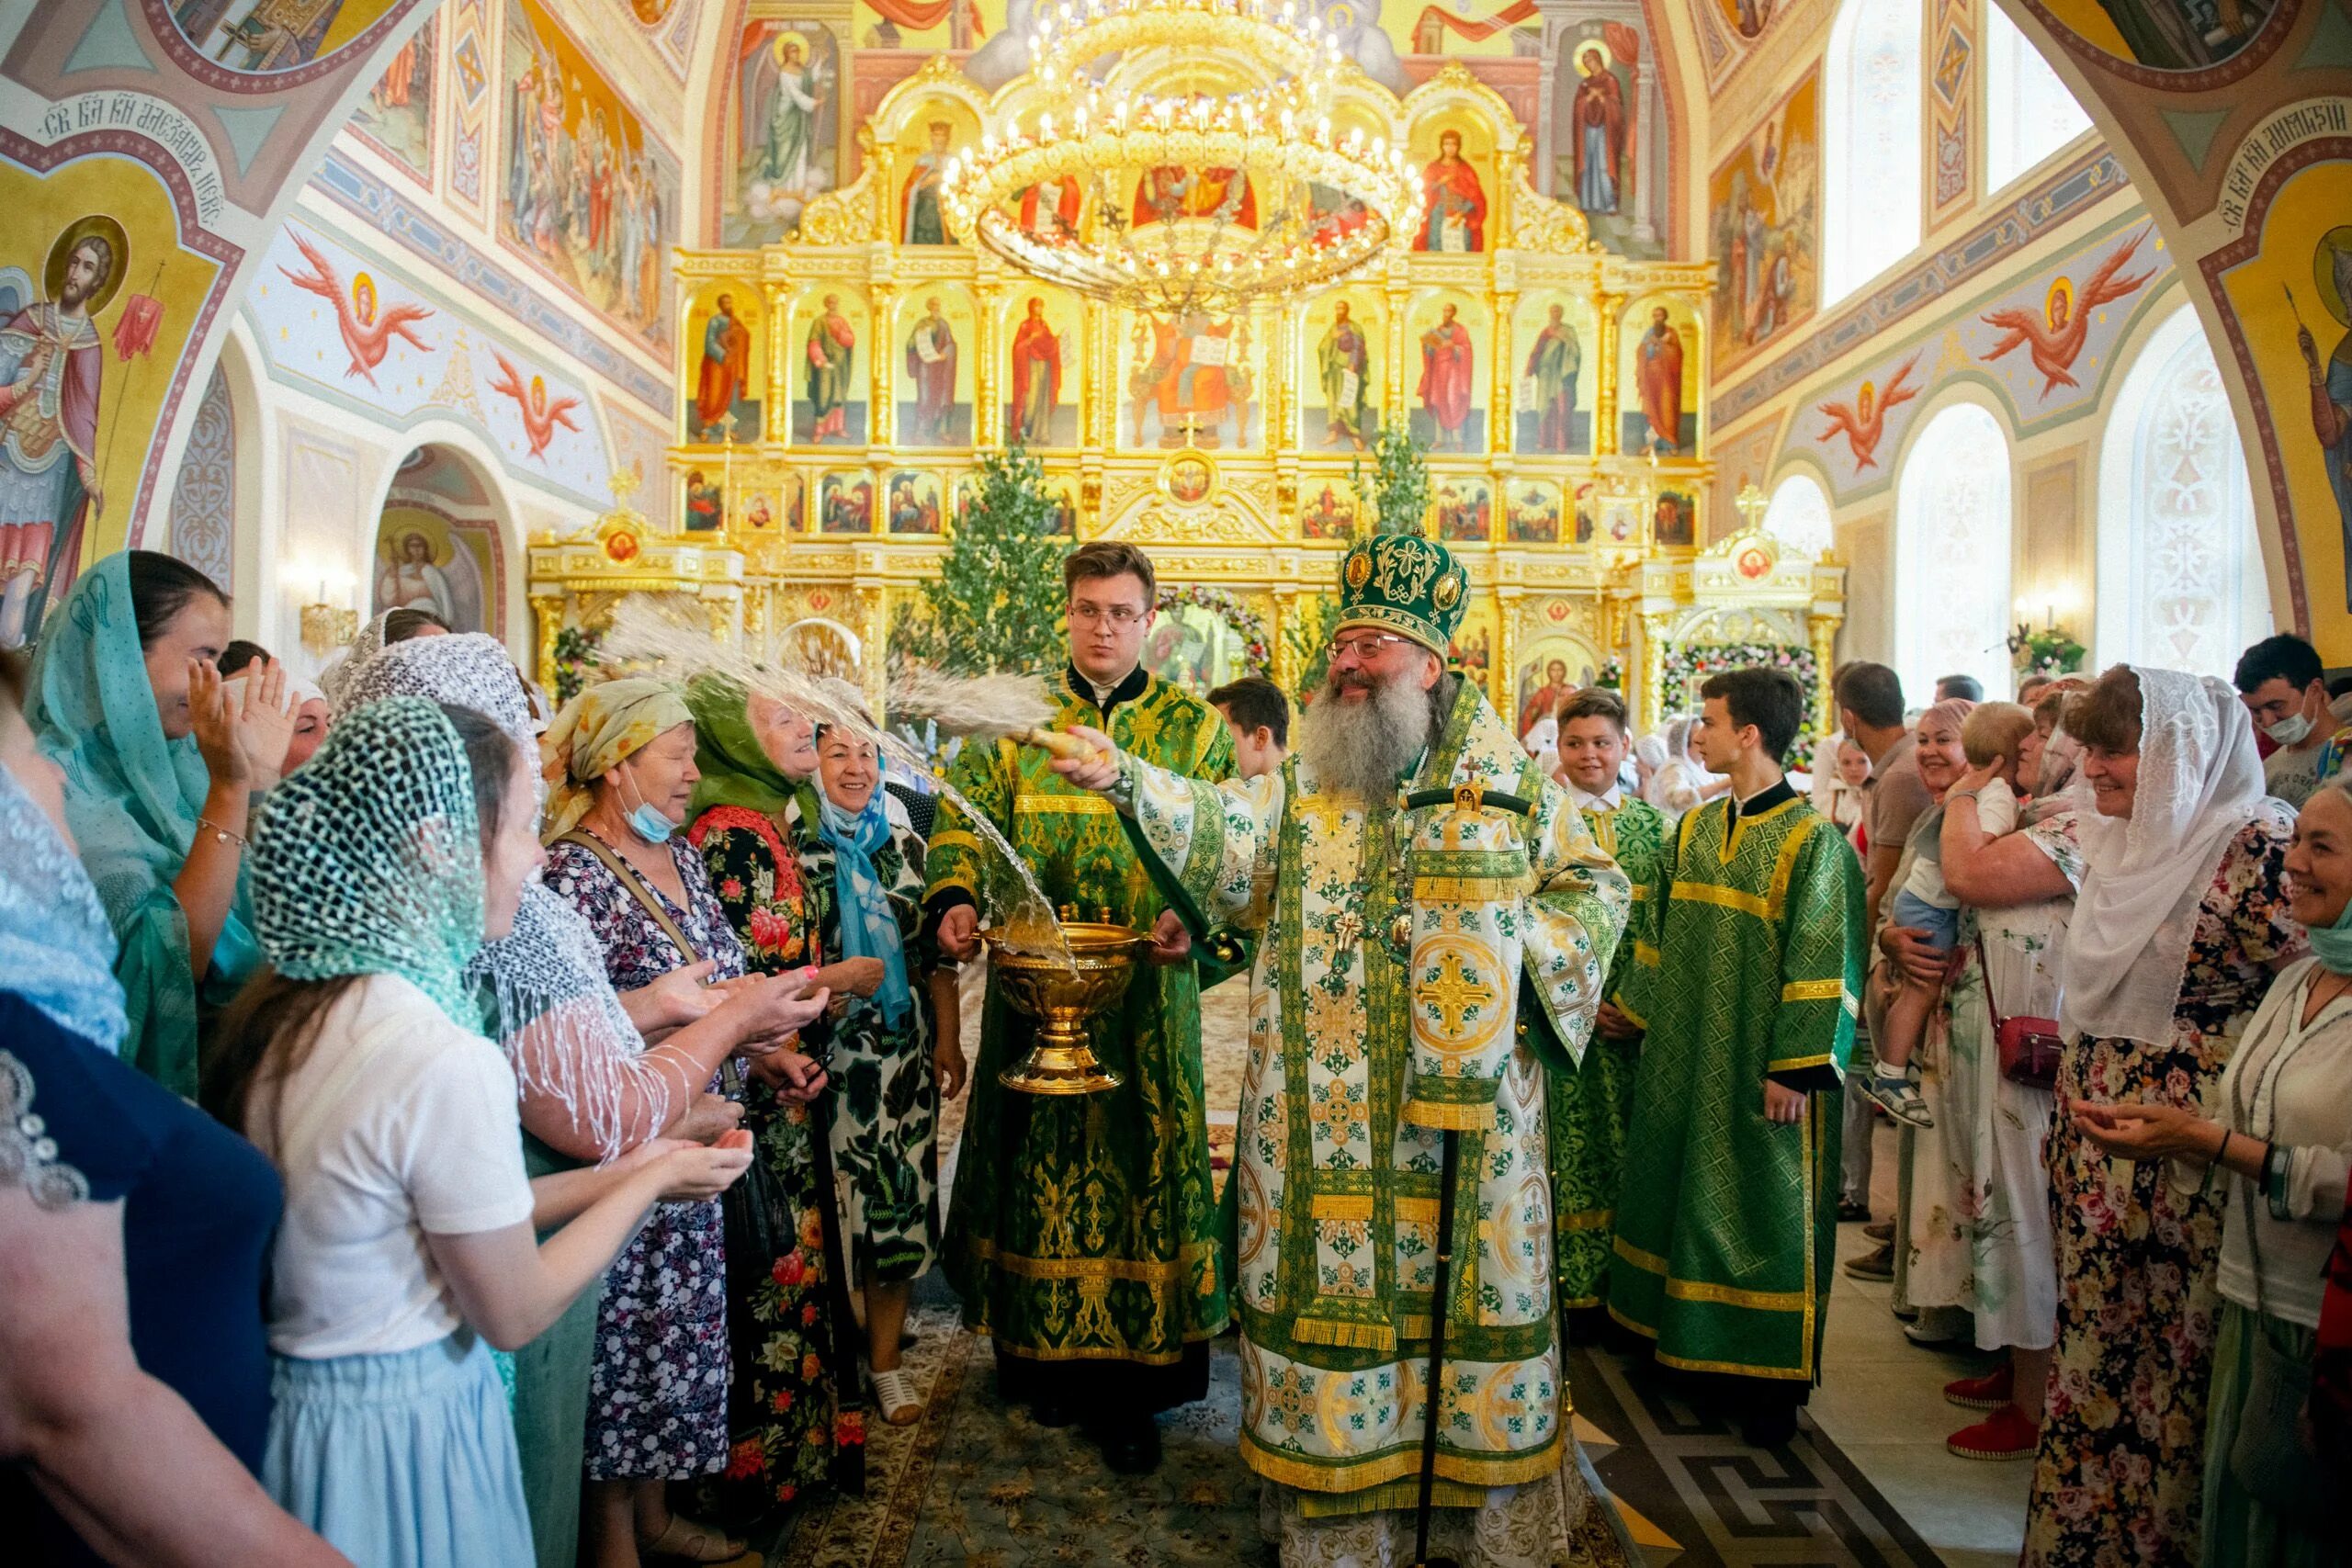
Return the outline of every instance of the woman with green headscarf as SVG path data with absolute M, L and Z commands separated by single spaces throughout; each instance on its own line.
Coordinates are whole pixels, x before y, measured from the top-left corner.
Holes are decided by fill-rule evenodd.
M 856 1387 L 847 1297 L 833 1261 L 846 1256 L 813 1136 L 823 1109 L 786 1100 L 765 1083 L 755 1083 L 747 1100 L 747 1124 L 754 1129 L 761 1160 L 775 1176 L 795 1218 L 792 1241 L 766 1269 L 766 1282 L 730 1303 L 730 1334 L 738 1371 L 732 1421 L 739 1462 L 721 1482 L 718 1505 L 734 1519 L 756 1518 L 822 1481 L 850 1492 L 863 1486 L 864 1447 L 858 1416 L 842 1410 L 842 1391 Z M 791 826 L 799 804 L 816 820 L 813 726 L 771 697 L 706 674 L 690 682 L 685 698 L 696 726 L 698 778 L 692 792 L 688 836 L 707 867 L 715 891 L 752 965 L 765 969 L 822 964 Z M 817 978 L 837 995 L 870 995 L 881 974 L 878 963 L 852 961 L 820 968 Z
M 197 1093 L 198 1022 L 229 1000 L 260 960 L 240 881 L 250 804 L 276 781 L 294 732 L 285 671 L 275 660 L 249 667 L 241 697 L 230 701 L 215 662 L 232 638 L 228 599 L 197 570 L 158 552 L 130 550 L 99 560 L 48 615 L 31 677 L 28 715 L 42 750 L 65 769 L 68 819 L 119 944 L 115 974 L 125 990 L 130 1026 L 122 1055 L 169 1089 L 189 1099 Z

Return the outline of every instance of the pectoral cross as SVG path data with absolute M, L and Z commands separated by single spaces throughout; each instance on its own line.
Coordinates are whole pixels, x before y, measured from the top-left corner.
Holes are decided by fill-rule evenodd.
M 1353 910 L 1348 910 L 1337 917 L 1332 926 L 1332 934 L 1338 943 L 1343 946 L 1351 945 L 1363 940 L 1365 929 L 1363 920 Z

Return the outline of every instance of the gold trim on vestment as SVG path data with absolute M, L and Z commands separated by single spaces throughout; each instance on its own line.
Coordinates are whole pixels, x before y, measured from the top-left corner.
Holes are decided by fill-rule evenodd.
M 1023 1359 L 1044 1362 L 1083 1360 L 1113 1360 L 1148 1366 L 1171 1366 L 1183 1359 L 1188 1351 L 1146 1352 L 1114 1347 L 1094 1347 L 1044 1349 L 1018 1343 L 984 1325 L 969 1330 L 991 1340 L 996 1350 Z M 1185 1346 L 1212 1341 L 1225 1334 L 1227 1325 L 1222 1321 L 1214 1326 L 1184 1330 L 1180 1338 Z
M 1116 816 L 1116 809 L 1106 797 L 1091 794 L 1065 795 L 1060 795 L 1023 793 L 1015 796 L 1013 803 L 1013 816 Z
M 1658 967 L 1661 963 L 1659 952 L 1655 946 L 1637 938 L 1634 944 L 1634 953 L 1637 963 L 1647 967 Z
M 1327 1465 L 1309 1465 L 1265 1448 L 1247 1429 L 1240 1435 L 1243 1461 L 1265 1478 L 1308 1492 L 1344 1493 L 1368 1489 L 1419 1472 L 1421 1456 L 1419 1445 L 1351 1464 L 1340 1460 Z M 1554 1472 L 1563 1461 L 1562 1427 L 1557 1425 L 1543 1448 L 1524 1454 L 1471 1456 L 1441 1449 L 1433 1458 L 1437 1477 L 1470 1485 L 1495 1486 L 1524 1483 Z
M 1846 995 L 1842 977 L 1816 980 L 1792 982 L 1784 985 L 1781 990 L 1781 1001 L 1792 1002 L 1840 998 Z
M 1291 1337 L 1297 1343 L 1351 1349 L 1371 1350 L 1392 1356 L 1398 1349 L 1396 1327 L 1387 1322 L 1369 1323 L 1301 1315 L 1292 1320 Z
M 1310 1212 L 1314 1220 L 1367 1224 L 1373 1218 L 1374 1199 L 1367 1193 L 1317 1192 L 1310 1197 Z
M 1811 1297 L 1797 1292 L 1753 1292 L 1727 1286 L 1668 1278 L 1665 1284 L 1665 1293 L 1671 1298 L 1751 1310 L 1779 1312 L 1801 1312 Z
M 1652 1353 L 1657 1362 L 1679 1370 L 1752 1377 L 1811 1382 L 1813 1375 L 1809 1369 L 1798 1369 L 1686 1359 L 1657 1349 Z
M 1606 1228 L 1613 1221 L 1613 1209 L 1599 1209 L 1598 1210 L 1573 1212 L 1562 1216 L 1559 1221 L 1560 1228 L 1569 1231 Z
M 1770 918 L 1769 906 L 1765 899 L 1740 890 L 1711 883 L 1677 881 L 1671 886 L 1671 898 L 1711 904 L 1767 919 Z
M 1399 1111 L 1400 1119 L 1419 1127 L 1442 1131 L 1476 1132 L 1492 1130 L 1496 1125 L 1496 1109 L 1491 1101 L 1471 1104 L 1428 1100 L 1414 1098 L 1406 1100 Z
M 928 849 L 933 852 L 949 846 L 967 849 L 977 853 L 984 852 L 982 842 L 976 835 L 963 829 L 944 829 L 934 832 L 928 841 Z M 966 886 L 960 882 L 943 882 L 940 886 Z
M 1119 1258 L 1040 1258 L 1002 1251 L 993 1242 L 976 1238 L 968 1244 L 972 1255 L 983 1263 L 1023 1278 L 1053 1281 L 1107 1278 L 1153 1285 L 1177 1283 L 1197 1262 L 1215 1257 L 1219 1247 L 1213 1242 L 1185 1243 L 1176 1261 L 1140 1260 Z
M 1779 852 L 1769 890 L 1770 917 L 1777 925 L 1784 910 L 1789 888 L 1792 880 L 1794 863 L 1801 848 L 1823 819 L 1816 816 L 1793 829 Z
M 1433 1227 L 1439 1219 L 1440 1203 L 1437 1198 L 1398 1194 L 1393 1198 L 1395 1215 L 1397 1222 Z
M 1752 824 L 1765 821 L 1803 803 L 1802 797 L 1792 797 L 1767 809 L 1753 814 L 1742 812 L 1731 820 L 1720 852 L 1720 863 L 1726 867 L 1734 861 L 1742 836 Z M 1696 811 L 1685 815 L 1686 818 L 1697 815 Z M 1730 807 L 1726 806 L 1726 815 L 1730 815 Z
M 1786 1060 L 1776 1060 L 1768 1065 L 1768 1074 L 1792 1072 L 1815 1066 L 1835 1065 L 1835 1054 L 1824 1053 L 1808 1056 Z
M 1645 1271 L 1667 1276 L 1670 1271 L 1668 1259 L 1640 1248 L 1620 1235 L 1612 1237 L 1612 1249 L 1614 1254 Z

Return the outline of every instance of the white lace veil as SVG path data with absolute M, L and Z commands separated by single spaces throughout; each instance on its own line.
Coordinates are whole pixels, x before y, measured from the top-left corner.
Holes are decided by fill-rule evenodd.
M 2142 731 L 2134 802 L 2128 819 L 2100 815 L 2086 783 L 2076 785 L 2079 839 L 2088 868 L 2067 930 L 2061 1021 L 2064 1032 L 2161 1043 L 2168 1040 L 2201 902 L 2231 842 L 2251 818 L 2267 792 L 2248 716 L 2232 688 L 2215 678 L 2133 665 L 2142 693 Z
M 467 973 L 491 994 L 491 1023 L 510 1059 L 524 1098 L 548 1097 L 563 1105 L 576 1130 L 606 1160 L 668 1122 L 673 1077 L 639 1059 L 645 1044 L 612 990 L 594 933 L 575 908 L 536 880 L 526 886 L 509 936 L 482 947 Z M 518 671 L 500 641 L 482 633 L 415 638 L 379 650 L 338 682 L 337 716 L 387 696 L 417 695 L 474 709 L 493 720 L 533 759 L 538 750 L 534 721 Z

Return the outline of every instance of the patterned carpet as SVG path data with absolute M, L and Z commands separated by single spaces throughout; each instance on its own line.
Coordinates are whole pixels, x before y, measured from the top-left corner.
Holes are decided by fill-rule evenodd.
M 1232 1340 L 1214 1347 L 1210 1398 L 1163 1419 L 1164 1465 L 1152 1477 L 1114 1477 L 1080 1432 L 1042 1428 L 998 1398 L 989 1344 L 961 1330 L 954 1299 L 936 1271 L 919 1285 L 907 1366 L 926 1414 L 908 1428 L 870 1423 L 867 1495 L 816 1503 L 765 1547 L 767 1562 L 798 1568 L 1273 1568 L 1258 1527 L 1259 1484 L 1238 1461 L 1239 1390 Z M 1936 1557 L 1828 1440 L 1807 1425 L 1792 1445 L 1764 1453 L 1745 1448 L 1734 1428 L 1652 1385 L 1616 1356 L 1578 1348 L 1571 1357 L 1576 1432 L 1592 1492 L 1606 1500 L 1616 1540 L 1600 1557 L 1650 1568 L 1759 1564 L 1935 1564 Z M 1204 996 L 1204 1077 L 1220 1179 L 1229 1159 L 1245 1035 L 1246 983 L 1231 982 Z M 962 1101 L 943 1117 L 944 1179 L 950 1179 Z M 967 1047 L 977 1041 L 977 986 L 967 995 Z

